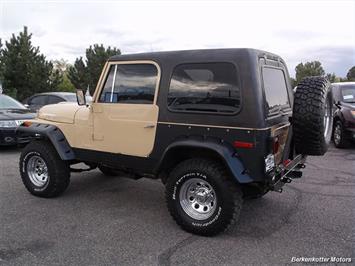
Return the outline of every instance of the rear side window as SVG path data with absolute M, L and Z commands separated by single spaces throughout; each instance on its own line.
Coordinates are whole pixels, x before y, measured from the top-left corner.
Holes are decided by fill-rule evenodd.
M 152 104 L 154 100 L 155 90 L 157 82 L 157 74 L 158 74 L 156 66 L 149 64 L 118 64 L 113 66 L 112 64 L 103 89 L 99 98 L 99 102 L 108 103 L 117 103 L 140 104 Z
M 263 67 L 262 72 L 264 87 L 267 107 L 270 113 L 277 112 L 284 107 L 290 107 L 289 103 L 288 94 L 285 76 L 283 70 L 276 68 L 267 67 Z
M 240 90 L 238 83 L 237 71 L 234 65 L 230 63 L 224 63 L 219 63 L 184 64 L 178 66 L 174 69 L 170 84 L 168 96 L 168 106 L 169 110 L 174 111 L 203 112 L 216 113 L 233 114 L 239 111 L 241 102 L 240 95 Z

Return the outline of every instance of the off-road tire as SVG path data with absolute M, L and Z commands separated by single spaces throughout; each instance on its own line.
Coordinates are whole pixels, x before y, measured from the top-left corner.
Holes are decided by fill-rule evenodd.
M 20 158 L 19 165 L 22 181 L 25 186 L 30 193 L 36 196 L 47 198 L 55 197 L 58 196 L 64 192 L 68 186 L 70 182 L 70 171 L 69 166 L 67 162 L 62 160 L 52 144 L 44 140 L 39 141 L 37 140 L 28 144 L 22 151 Z M 47 167 L 48 171 L 48 180 L 44 186 L 36 186 L 31 180 L 28 173 L 28 169 L 27 165 L 32 156 L 40 157 L 45 163 Z
M 216 162 L 204 159 L 189 159 L 178 164 L 170 173 L 166 184 L 166 200 L 168 209 L 172 217 L 181 228 L 188 232 L 205 236 L 212 236 L 224 231 L 238 220 L 243 202 L 241 189 L 232 180 L 223 166 Z M 216 206 L 212 215 L 208 218 L 204 220 L 200 220 L 194 219 L 185 212 L 180 203 L 180 190 L 185 182 L 196 177 L 203 179 L 209 183 L 214 190 L 217 198 Z
M 333 118 L 333 110 L 332 112 L 333 99 L 329 82 L 326 78 L 320 77 L 306 77 L 297 85 L 297 89 L 294 96 L 293 116 L 292 118 L 294 137 L 296 152 L 300 154 L 309 155 L 323 155 L 327 150 L 331 137 Z M 329 118 L 328 124 L 323 121 L 326 114 Z
M 98 167 L 101 172 L 106 176 L 112 177 L 117 176 L 120 174 L 114 169 L 103 165 L 99 165 Z
M 344 148 L 348 146 L 349 144 L 348 140 L 345 138 L 345 134 L 343 125 L 341 121 L 337 121 L 334 126 L 333 133 L 333 141 L 336 148 Z M 335 132 L 335 129 L 336 131 L 338 126 L 340 131 L 339 133 L 340 139 L 339 141 L 336 141 L 334 136 Z

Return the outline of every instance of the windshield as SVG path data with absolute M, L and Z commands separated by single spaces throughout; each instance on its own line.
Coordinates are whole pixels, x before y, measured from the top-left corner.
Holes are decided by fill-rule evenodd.
M 76 94 L 69 94 L 64 96 L 67 101 L 70 102 L 77 102 Z M 86 100 L 87 103 L 92 102 L 92 97 L 90 96 L 85 96 Z
M 8 96 L 4 95 L 0 95 L 0 109 L 26 109 L 23 105 L 14 99 Z
M 341 86 L 341 89 L 343 102 L 352 103 L 354 103 L 355 101 L 355 85 L 348 85 L 344 86 Z

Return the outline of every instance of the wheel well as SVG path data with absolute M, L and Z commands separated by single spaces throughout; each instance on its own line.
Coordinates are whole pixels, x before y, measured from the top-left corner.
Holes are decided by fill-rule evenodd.
M 215 151 L 207 148 L 199 147 L 177 147 L 168 151 L 160 165 L 161 165 L 158 171 L 158 174 L 164 184 L 165 184 L 169 173 L 176 165 L 185 160 L 193 158 L 200 158 L 212 160 L 219 162 L 221 165 L 225 166 L 229 172 L 229 169 L 222 157 Z

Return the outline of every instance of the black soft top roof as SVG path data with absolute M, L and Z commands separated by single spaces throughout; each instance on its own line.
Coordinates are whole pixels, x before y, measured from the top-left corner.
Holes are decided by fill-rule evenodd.
M 249 48 L 227 48 L 225 49 L 209 49 L 187 50 L 172 51 L 156 52 L 143 53 L 131 54 L 127 54 L 112 56 L 109 61 L 149 60 L 157 61 L 158 62 L 162 60 L 171 60 L 185 62 L 183 61 L 200 60 L 215 60 L 227 58 L 244 57 L 256 57 L 265 56 L 271 59 L 277 60 L 282 58 L 274 54 L 265 51 Z

